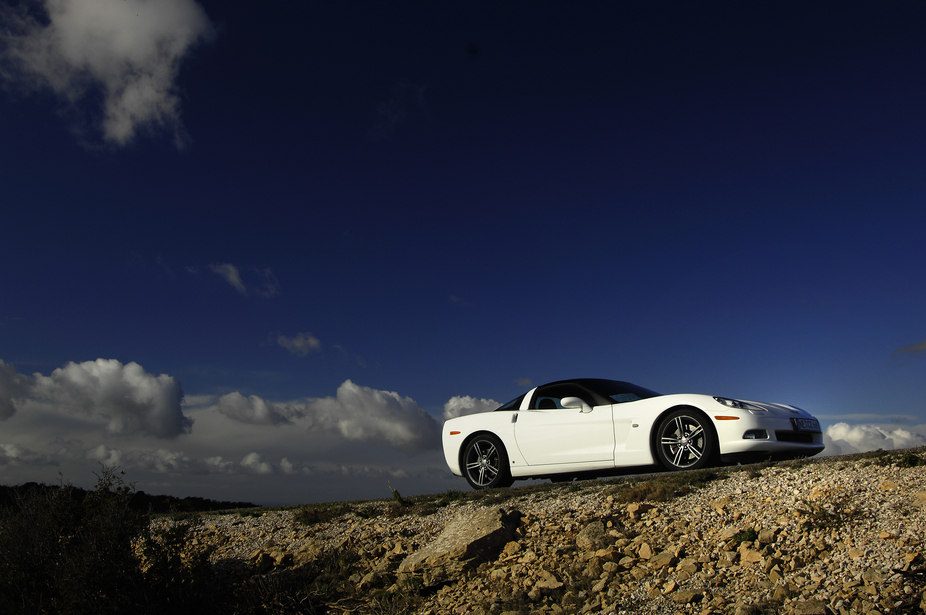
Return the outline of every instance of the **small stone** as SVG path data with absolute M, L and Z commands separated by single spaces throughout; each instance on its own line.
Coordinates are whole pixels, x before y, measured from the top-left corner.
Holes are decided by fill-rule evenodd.
M 826 615 L 826 603 L 821 600 L 812 600 L 799 601 L 792 604 L 792 612 L 795 615 Z
M 676 559 L 672 553 L 665 551 L 649 559 L 649 563 L 654 569 L 659 570 L 673 565 L 676 561 Z
M 699 590 L 682 590 L 674 593 L 670 597 L 675 603 L 683 605 L 701 601 L 703 597 L 703 592 Z
M 649 544 L 644 542 L 640 547 L 639 552 L 638 550 L 638 555 L 641 559 L 648 560 L 653 557 L 654 554 Z
M 777 602 L 782 602 L 790 596 L 790 592 L 786 586 L 780 584 L 776 586 L 771 599 Z
M 540 579 L 534 586 L 535 589 L 546 590 L 554 590 L 563 587 L 563 583 L 559 581 L 553 573 L 543 569 L 540 573 Z
M 725 541 L 725 542 L 730 540 L 740 532 L 740 528 L 735 526 L 729 526 L 722 530 L 719 536 L 720 540 Z
M 628 505 L 626 509 L 629 514 L 634 517 L 639 516 L 648 511 L 654 508 L 654 506 L 650 504 L 644 503 L 633 503 Z
M 582 529 L 576 537 L 576 546 L 583 550 L 598 550 L 607 545 L 608 534 L 606 534 L 604 524 L 600 521 L 596 521 L 589 524 Z
M 764 544 L 771 544 L 775 542 L 778 531 L 776 527 L 775 529 L 769 529 L 760 531 L 758 535 L 758 539 L 759 543 Z

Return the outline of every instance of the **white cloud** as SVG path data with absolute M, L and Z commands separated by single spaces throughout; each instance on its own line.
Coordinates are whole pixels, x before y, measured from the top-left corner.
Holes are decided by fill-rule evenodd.
M 82 100 L 94 101 L 101 97 L 103 105 L 102 114 L 95 110 L 91 115 L 102 116 L 99 128 L 105 141 L 119 145 L 131 143 L 140 129 L 164 128 L 172 132 L 177 147 L 183 147 L 188 139 L 180 121 L 180 100 L 176 83 L 182 60 L 196 43 L 213 38 L 214 30 L 204 10 L 193 0 L 32 0 L 16 10 L 7 7 L 2 14 L 9 27 L 2 37 L 4 77 L 30 90 L 49 89 L 72 107 Z M 46 20 L 33 17 L 39 7 L 44 11 Z
M 233 473 L 236 465 L 230 461 L 226 461 L 220 456 L 205 458 L 206 465 L 213 471 L 219 473 Z
M 5 363 L 0 359 L 0 421 L 10 418 L 16 413 L 16 401 L 28 396 L 33 383 L 28 377 L 18 374 L 14 367 Z
M 254 395 L 247 398 L 236 392 L 218 398 L 216 407 L 221 414 L 238 422 L 250 424 L 273 425 L 295 423 L 315 432 L 322 432 L 353 441 L 382 441 L 394 447 L 407 450 L 425 450 L 439 447 L 439 426 L 436 420 L 410 398 L 401 396 L 397 393 L 359 386 L 347 379 L 339 387 L 335 397 L 318 398 L 298 403 L 273 403 Z
M 87 452 L 86 457 L 108 466 L 120 466 L 122 462 L 123 451 L 108 447 L 104 444 L 101 444 Z
M 133 451 L 127 455 L 129 464 L 133 467 L 157 473 L 178 474 L 201 474 L 207 471 L 205 465 L 187 456 L 181 451 L 173 451 L 160 448 L 154 451 Z
M 206 461 L 198 461 L 185 455 L 182 451 L 174 451 L 163 448 L 159 448 L 155 450 L 138 450 L 126 452 L 101 444 L 86 452 L 86 458 L 108 466 L 127 468 L 133 471 L 144 471 L 159 474 L 182 474 L 187 475 L 208 473 L 212 465 Z
M 443 419 L 445 420 L 471 414 L 493 411 L 502 404 L 490 399 L 479 399 L 469 396 L 455 396 L 444 404 L 444 408 Z
M 247 289 L 241 278 L 239 270 L 234 265 L 226 263 L 222 263 L 220 264 L 214 264 L 210 265 L 210 269 L 215 273 L 221 276 L 241 294 L 247 294 Z
M 305 356 L 312 351 L 319 350 L 321 346 L 320 341 L 310 333 L 298 333 L 294 338 L 287 338 L 280 334 L 277 339 L 277 343 L 282 347 L 287 349 L 294 354 Z
M 23 465 L 56 465 L 55 459 L 51 456 L 33 451 L 11 443 L 0 443 L 0 467 L 4 466 Z
M 242 460 L 240 464 L 242 467 L 256 474 L 269 474 L 273 472 L 271 464 L 262 460 L 261 455 L 255 452 L 252 452 L 245 456 Z
M 254 395 L 246 398 L 236 391 L 220 397 L 216 403 L 218 411 L 232 419 L 243 423 L 269 425 L 275 425 L 292 423 L 292 419 L 303 417 L 303 412 L 291 405 L 279 405 L 268 402 Z
M 55 370 L 47 377 L 36 372 L 31 392 L 33 398 L 41 400 L 57 409 L 107 421 L 106 430 L 112 434 L 146 434 L 161 438 L 173 438 L 192 429 L 192 420 L 184 416 L 181 409 L 182 392 L 179 381 L 167 375 L 153 376 L 134 361 L 124 365 L 117 360 L 99 359 L 78 364 L 73 362 Z
M 347 379 L 339 386 L 336 396 L 312 400 L 306 404 L 305 413 L 310 423 L 310 429 L 320 429 L 336 433 L 349 440 L 382 440 L 395 447 L 415 450 L 435 448 L 439 445 L 439 424 L 411 398 L 401 396 L 395 392 L 382 391 L 357 385 Z
M 279 283 L 269 268 L 262 269 L 254 267 L 246 270 L 251 283 L 246 283 L 242 276 L 241 272 L 235 265 L 227 263 L 210 264 L 210 269 L 225 280 L 240 293 L 247 296 L 253 294 L 265 297 L 271 297 L 279 294 Z
M 280 464 L 281 471 L 285 474 L 292 474 L 296 472 L 294 464 L 285 457 L 281 459 Z
M 910 429 L 894 426 L 883 426 L 868 424 L 849 425 L 843 421 L 827 427 L 824 436 L 824 443 L 826 447 L 823 455 L 839 455 L 870 451 L 879 449 L 892 450 L 922 446 L 926 445 L 926 435 L 921 434 L 922 426 L 915 427 Z
M 196 408 L 207 407 L 215 403 L 216 399 L 214 395 L 185 395 L 182 401 L 182 405 L 187 408 Z
M 12 367 L 3 371 L 7 379 L 21 383 L 30 392 L 16 402 L 16 413 L 0 424 L 0 465 L 0 483 L 13 484 L 31 481 L 56 482 L 59 469 L 66 480 L 80 486 L 91 486 L 101 463 L 124 470 L 128 480 L 147 492 L 273 503 L 294 503 L 389 496 L 388 480 L 405 495 L 437 492 L 460 487 L 459 480 L 450 475 L 440 453 L 439 422 L 409 397 L 344 381 L 329 398 L 273 401 L 240 395 L 190 397 L 193 408 L 184 408 L 179 383 L 166 376 L 156 377 L 131 364 L 104 360 L 69 364 L 47 376 L 19 376 Z M 175 416 L 196 417 L 195 429 L 182 438 L 162 441 L 138 436 L 153 432 L 147 408 L 155 403 L 135 400 L 144 381 L 156 399 L 173 399 Z
M 216 407 L 219 413 L 237 422 L 255 425 L 285 425 L 294 424 L 314 432 L 321 432 L 350 441 L 380 441 L 401 450 L 430 450 L 439 447 L 439 422 L 409 397 L 404 397 L 395 392 L 384 391 L 358 385 L 347 379 L 339 387 L 334 397 L 317 398 L 302 402 L 276 403 L 252 395 L 246 398 L 237 391 L 217 398 Z M 469 396 L 455 396 L 444 405 L 443 419 L 497 409 L 499 403 L 490 399 L 480 399 Z

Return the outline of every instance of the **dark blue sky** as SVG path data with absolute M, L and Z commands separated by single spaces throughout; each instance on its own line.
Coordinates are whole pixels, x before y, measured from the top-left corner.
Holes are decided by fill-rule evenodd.
M 137 1 L 75 0 L 67 11 L 42 11 L 42 3 L 4 2 L 0 102 L 0 259 L 0 447 L 1 483 L 54 479 L 63 468 L 77 484 L 98 459 L 117 461 L 147 489 L 267 502 L 378 496 L 387 473 L 413 491 L 460 488 L 426 437 L 456 399 L 507 401 L 531 384 L 578 376 L 626 379 L 663 392 L 701 392 L 796 404 L 821 417 L 835 451 L 925 442 L 926 264 L 926 11 L 921 3 L 423 3 L 269 3 L 169 0 L 153 9 Z M 355 431 L 337 413 L 409 427 L 401 434 Z M 38 18 L 23 22 L 23 6 Z

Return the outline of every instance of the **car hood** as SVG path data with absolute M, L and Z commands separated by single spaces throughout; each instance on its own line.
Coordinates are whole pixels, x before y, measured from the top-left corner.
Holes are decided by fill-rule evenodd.
M 786 404 L 755 401 L 723 396 L 716 396 L 757 407 L 767 412 L 767 416 L 778 418 L 814 418 L 811 414 L 799 408 Z M 712 411 L 721 409 L 725 412 L 748 412 L 748 409 L 738 409 L 730 408 L 715 400 L 715 396 L 700 394 L 673 394 L 661 396 L 664 404 L 670 398 L 674 398 L 671 403 L 680 405 L 688 403 L 704 410 L 712 409 Z

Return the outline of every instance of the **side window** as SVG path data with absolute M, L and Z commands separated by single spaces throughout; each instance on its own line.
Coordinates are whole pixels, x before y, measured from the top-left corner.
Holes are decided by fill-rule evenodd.
M 584 401 L 590 406 L 596 405 L 590 394 L 583 389 L 575 385 L 569 384 L 556 384 L 545 387 L 538 388 L 530 404 L 530 409 L 563 409 L 561 400 L 566 397 L 578 397 Z

